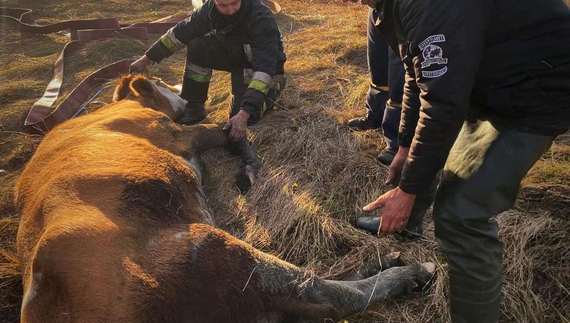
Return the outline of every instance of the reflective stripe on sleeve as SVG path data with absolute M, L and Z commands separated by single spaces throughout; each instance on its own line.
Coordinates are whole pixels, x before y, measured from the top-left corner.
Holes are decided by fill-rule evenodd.
M 161 42 L 167 49 L 173 53 L 177 52 L 178 50 L 182 49 L 187 46 L 185 45 L 176 38 L 173 31 L 173 28 L 170 28 L 161 38 Z
M 267 94 L 272 81 L 272 77 L 269 74 L 262 72 L 257 71 L 253 73 L 251 82 L 249 84 L 249 88 L 253 88 L 258 90 L 265 94 Z

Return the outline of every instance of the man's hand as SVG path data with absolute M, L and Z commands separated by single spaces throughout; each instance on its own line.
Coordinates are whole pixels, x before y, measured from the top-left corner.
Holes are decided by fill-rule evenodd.
M 408 147 L 399 147 L 398 151 L 390 165 L 389 169 L 388 178 L 385 184 L 390 184 L 395 187 L 399 185 L 400 180 L 402 171 L 408 155 L 410 148 Z
M 396 187 L 381 196 L 376 200 L 363 208 L 364 211 L 372 211 L 379 208 L 382 208 L 382 212 L 378 234 L 379 237 L 384 237 L 392 232 L 400 232 L 404 230 L 409 219 L 414 203 L 416 196 L 415 194 L 409 194 Z
M 250 114 L 242 110 L 240 110 L 235 116 L 230 119 L 224 127 L 223 130 L 230 130 L 229 139 L 234 142 L 237 142 L 243 139 L 245 136 L 247 128 L 247 122 L 250 116 Z
M 131 74 L 135 74 L 139 73 L 141 74 L 146 70 L 147 66 L 152 64 L 152 61 L 145 55 L 143 55 L 143 56 L 135 61 L 130 65 L 129 72 Z

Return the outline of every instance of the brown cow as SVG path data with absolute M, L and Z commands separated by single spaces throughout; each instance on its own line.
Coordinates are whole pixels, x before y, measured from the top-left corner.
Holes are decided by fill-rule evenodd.
M 63 123 L 48 133 L 25 169 L 17 185 L 15 199 L 21 218 L 17 243 L 23 273 L 24 293 L 21 315 L 21 322 L 280 322 L 283 318 L 299 316 L 322 322 L 327 319 L 336 320 L 364 309 L 369 304 L 403 292 L 426 280 L 434 270 L 433 264 L 394 267 L 369 278 L 352 281 L 329 281 L 258 250 L 215 227 L 200 185 L 200 172 L 196 165 L 200 152 L 228 144 L 227 136 L 220 125 L 181 126 L 173 122 L 183 109 L 185 102 L 162 81 L 141 76 L 124 76 L 115 93 L 116 102 L 87 115 Z M 251 178 L 258 164 L 248 142 L 240 143 L 245 166 L 242 171 Z

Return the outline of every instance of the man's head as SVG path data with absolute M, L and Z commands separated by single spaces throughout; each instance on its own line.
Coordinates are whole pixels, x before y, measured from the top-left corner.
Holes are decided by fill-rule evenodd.
M 231 16 L 233 15 L 240 9 L 241 5 L 241 0 L 214 0 L 216 6 L 218 11 L 223 15 L 226 16 Z

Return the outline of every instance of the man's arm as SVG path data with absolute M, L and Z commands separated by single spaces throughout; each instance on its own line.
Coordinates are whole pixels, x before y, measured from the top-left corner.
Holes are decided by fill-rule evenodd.
M 488 22 L 492 8 L 492 0 L 470 0 L 458 1 L 436 0 L 426 1 L 408 0 L 402 2 L 399 8 L 401 25 L 409 44 L 408 57 L 404 57 L 409 69 L 404 102 L 404 116 L 401 126 L 400 142 L 403 146 L 410 145 L 411 149 L 403 170 L 399 186 L 402 191 L 412 194 L 416 194 L 427 189 L 439 170 L 443 165 L 467 115 L 470 103 L 470 96 L 484 47 Z M 410 138 L 410 127 L 419 116 L 414 137 Z M 413 109 L 418 93 L 420 109 L 418 114 Z
M 394 28 L 399 28 L 407 40 L 407 45 L 401 52 L 408 71 L 404 103 L 404 117 L 401 126 L 400 142 L 404 148 L 399 150 L 407 151 L 406 145 L 413 126 L 417 106 L 420 105 L 417 124 L 398 187 L 385 193 L 373 202 L 363 208 L 366 212 L 382 208 L 382 216 L 378 234 L 381 238 L 390 232 L 403 230 L 407 223 L 417 194 L 427 189 L 444 163 L 467 115 L 470 101 L 470 96 L 484 47 L 487 26 L 492 6 L 492 0 L 466 0 L 460 1 L 438 0 L 402 0 L 393 11 L 398 15 L 395 20 Z M 419 105 L 415 101 L 419 96 Z
M 146 51 L 145 56 L 153 62 L 158 63 L 164 59 L 169 57 L 179 50 L 186 48 L 190 41 L 195 38 L 204 35 L 209 31 L 209 27 L 207 19 L 207 12 L 208 6 L 203 6 L 191 13 L 190 17 L 180 22 L 175 26 L 170 29 Z
M 409 148 L 415 135 L 415 130 L 418 124 L 420 107 L 421 104 L 419 99 L 420 91 L 417 85 L 414 70 L 406 66 L 406 71 L 404 87 L 404 93 L 402 105 L 402 118 L 401 116 L 398 138 L 399 146 Z
M 241 109 L 250 114 L 259 115 L 263 107 L 264 102 L 276 72 L 278 52 L 278 43 L 280 40 L 280 35 L 276 21 L 269 11 L 266 16 L 261 16 L 252 18 L 256 20 L 252 24 L 250 36 L 253 66 L 253 75 L 247 90 L 246 90 L 242 104 Z

